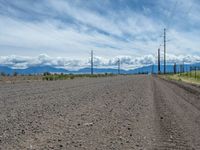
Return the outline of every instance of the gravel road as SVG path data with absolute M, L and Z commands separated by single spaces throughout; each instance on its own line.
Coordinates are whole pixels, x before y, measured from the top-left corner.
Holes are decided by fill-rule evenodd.
M 59 150 L 63 149 L 70 150 L 160 150 L 200 150 L 200 88 L 185 84 L 168 81 L 151 76 L 142 75 L 140 76 L 120 76 L 101 78 L 89 78 L 59 81 L 35 81 L 27 83 L 0 83 L 0 150 L 43 150 L 50 149 Z

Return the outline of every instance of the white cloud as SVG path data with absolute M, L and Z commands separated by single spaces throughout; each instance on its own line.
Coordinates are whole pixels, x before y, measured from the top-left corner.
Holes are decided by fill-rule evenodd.
M 108 7 L 103 8 L 102 3 L 98 3 L 98 7 L 106 12 L 104 15 L 96 12 L 96 11 L 74 4 L 80 4 L 82 1 L 73 2 L 64 0 L 46 0 L 40 4 L 42 5 L 33 5 L 30 10 L 32 14 L 27 14 L 29 19 L 23 19 L 23 14 L 26 14 L 29 9 L 30 5 L 23 5 L 23 2 L 17 3 L 18 7 L 25 8 L 26 12 L 18 12 L 17 10 L 9 8 L 13 14 L 18 14 L 14 17 L 11 15 L 4 15 L 0 13 L 0 49 L 1 55 L 8 56 L 12 55 L 23 56 L 28 56 L 31 63 L 25 64 L 28 62 L 18 63 L 16 67 L 21 67 L 26 66 L 34 62 L 33 64 L 43 64 L 47 63 L 65 67 L 70 66 L 75 66 L 80 63 L 83 66 L 88 64 L 81 58 L 87 58 L 91 49 L 94 49 L 96 55 L 100 56 L 96 61 L 96 63 L 104 66 L 107 64 L 113 65 L 117 57 L 123 56 L 124 65 L 127 69 L 126 63 L 132 67 L 143 64 L 143 65 L 155 62 L 153 55 L 157 53 L 157 49 L 164 39 L 160 37 L 162 33 L 163 28 L 167 23 L 169 19 L 171 19 L 171 28 L 167 32 L 167 38 L 173 40 L 167 43 L 167 52 L 170 54 L 177 55 L 176 57 L 183 55 L 195 55 L 200 56 L 199 46 L 200 48 L 199 37 L 200 33 L 199 28 L 187 27 L 187 25 L 195 25 L 200 23 L 198 16 L 200 8 L 198 4 L 192 0 L 186 5 L 186 1 L 178 2 L 173 18 L 168 18 L 174 6 L 175 2 L 172 0 L 168 0 L 168 5 L 166 8 L 166 2 L 158 1 L 158 14 L 153 14 L 155 10 L 148 6 L 142 6 L 142 12 L 138 12 L 134 10 L 128 9 L 126 7 L 122 10 L 116 10 L 114 11 Z M 40 60 L 37 56 L 42 53 L 49 54 Z M 39 20 L 33 20 L 30 16 L 39 18 Z M 57 58 L 62 55 L 62 58 Z M 67 21 L 71 19 L 73 21 Z M 190 5 L 192 9 L 190 10 Z
M 33 66 L 43 66 L 48 65 L 59 68 L 64 68 L 70 70 L 76 70 L 82 68 L 90 67 L 90 58 L 86 59 L 78 60 L 70 59 L 62 57 L 51 57 L 45 54 L 42 54 L 37 57 L 25 57 L 13 55 L 11 56 L 4 56 L 0 57 L 0 64 L 3 65 L 9 66 L 12 68 L 27 68 Z M 122 69 L 129 70 L 127 69 L 132 69 L 143 66 L 155 64 L 157 63 L 157 57 L 156 57 L 152 55 L 147 55 L 145 56 L 139 57 L 121 56 L 115 57 L 111 59 L 106 59 L 101 57 L 95 56 L 94 59 L 94 63 L 95 67 L 100 68 L 117 68 L 117 63 L 119 57 L 121 61 L 121 63 Z M 170 65 L 176 62 L 177 64 L 182 63 L 193 63 L 200 62 L 200 56 L 193 56 L 189 55 L 187 56 L 179 55 L 181 56 L 171 55 L 167 55 L 167 61 Z

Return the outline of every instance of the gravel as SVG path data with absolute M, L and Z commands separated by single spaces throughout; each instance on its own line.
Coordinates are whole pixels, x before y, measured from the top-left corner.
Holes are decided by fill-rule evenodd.
M 143 75 L 139 76 L 121 76 L 98 78 L 87 78 L 59 81 L 37 81 L 18 83 L 0 83 L 0 150 L 21 150 L 25 149 L 34 150 L 52 149 L 83 150 L 131 150 L 129 149 L 148 150 L 176 149 L 187 150 L 200 149 L 200 89 L 183 83 L 174 83 L 148 75 Z

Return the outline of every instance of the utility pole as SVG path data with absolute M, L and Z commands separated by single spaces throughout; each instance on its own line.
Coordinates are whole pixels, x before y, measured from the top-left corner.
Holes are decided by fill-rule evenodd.
M 175 70 L 177 70 L 176 67 L 176 63 L 174 63 L 174 73 L 175 75 L 177 71 Z
M 158 50 L 158 74 L 160 74 L 161 73 L 160 68 L 160 47 Z
M 164 74 L 166 74 L 166 29 L 164 27 Z
M 195 65 L 195 80 L 197 77 L 197 67 Z
M 152 64 L 152 74 L 154 74 L 154 64 Z
M 91 52 L 91 75 L 93 75 L 93 49 Z
M 180 64 L 180 74 L 184 73 L 183 72 L 183 66 L 184 65 Z
M 120 74 L 120 59 L 118 57 L 118 74 Z

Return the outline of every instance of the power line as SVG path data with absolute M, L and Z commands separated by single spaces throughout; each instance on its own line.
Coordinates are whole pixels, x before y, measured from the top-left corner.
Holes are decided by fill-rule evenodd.
M 171 11 L 171 15 L 170 13 L 168 17 L 170 17 L 166 20 L 169 20 L 166 24 L 165 30 L 169 30 L 170 26 L 174 16 L 175 11 L 176 13 L 177 4 L 178 6 L 178 2 L 177 0 L 174 6 Z M 161 48 L 162 44 L 161 43 L 163 42 L 161 42 L 158 47 Z M 162 34 L 158 37 L 163 37 L 163 32 Z
M 169 29 L 171 25 L 172 21 L 174 17 L 174 13 L 176 12 L 177 4 L 178 6 L 178 2 L 177 0 L 173 8 L 172 9 L 171 14 L 169 16 L 168 20 L 169 20 L 167 24 L 166 23 L 166 28 Z
M 160 44 L 159 43 L 159 47 L 158 49 L 162 48 L 160 47 L 163 46 L 164 46 L 164 74 L 166 74 L 166 43 L 170 41 L 168 40 L 166 40 L 166 31 L 168 31 L 172 23 L 173 19 L 175 15 L 174 15 L 176 11 L 178 4 L 179 6 L 178 0 L 177 0 L 173 8 L 172 9 L 171 14 L 169 16 L 168 23 L 166 23 L 166 27 L 164 29 L 164 36 L 160 36 L 160 37 L 164 37 L 164 45 Z M 191 12 L 193 5 L 191 5 L 187 11 L 185 13 L 184 17 L 185 17 Z M 161 59 L 160 55 L 158 59 L 158 66 L 159 64 L 160 66 L 159 61 L 160 61 L 159 59 Z M 176 64 L 174 64 L 175 70 L 174 72 L 176 72 L 176 68 L 177 68 Z M 159 66 L 158 68 L 158 74 L 159 72 Z M 159 52 L 157 53 L 162 53 L 160 52 Z
M 185 14 L 185 16 L 189 15 L 190 11 L 191 12 L 193 5 L 192 3 L 190 7 L 188 10 Z
M 170 19 L 169 17 L 170 20 L 167 24 L 165 29 L 164 27 L 164 37 L 163 35 L 164 39 L 164 46 L 163 44 L 164 48 L 164 74 L 166 74 L 166 41 L 167 43 L 166 38 L 166 29 L 169 29 L 172 22 L 173 16 L 174 18 L 174 14 L 176 10 L 177 4 L 178 6 L 178 1 L 176 1 L 176 2 L 173 9 L 172 10 L 170 16 L 169 14 Z M 160 48 L 162 45 L 161 43 L 159 46 L 159 54 L 160 52 Z M 158 59 L 159 59 L 159 62 L 160 60 L 160 55 Z M 159 63 L 158 61 L 159 65 L 160 65 L 160 62 Z

